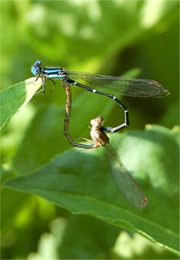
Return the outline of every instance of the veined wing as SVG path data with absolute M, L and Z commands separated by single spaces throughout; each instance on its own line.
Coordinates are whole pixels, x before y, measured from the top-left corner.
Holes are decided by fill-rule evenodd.
M 106 145 L 107 149 L 108 149 L 111 167 L 112 172 L 112 176 L 117 186 L 126 199 L 137 208 L 143 208 L 147 205 L 148 201 L 148 200 L 144 193 L 130 175 L 129 171 L 126 168 L 112 149 L 110 145 Z
M 92 88 L 94 89 L 98 88 L 102 88 L 107 90 L 111 90 L 121 95 L 129 96 L 134 97 L 162 97 L 167 95 L 170 94 L 168 90 L 164 89 L 161 84 L 156 81 L 152 80 L 144 79 L 131 79 L 119 77 L 104 75 L 95 74 L 80 72 L 71 71 L 67 71 L 67 73 L 70 79 L 78 81 L 78 80 L 83 84 L 87 85 Z

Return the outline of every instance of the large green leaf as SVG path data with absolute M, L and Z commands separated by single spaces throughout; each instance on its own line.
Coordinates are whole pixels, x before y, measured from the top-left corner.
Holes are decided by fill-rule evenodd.
M 149 199 L 149 205 L 142 211 L 135 209 L 130 205 L 126 201 L 118 191 L 111 178 L 110 169 L 104 148 L 90 151 L 81 151 L 73 149 L 57 156 L 47 165 L 37 170 L 31 174 L 13 179 L 6 182 L 6 187 L 25 192 L 35 193 L 77 214 L 87 214 L 95 217 L 112 224 L 141 234 L 147 238 L 177 253 L 179 249 L 178 230 L 178 158 L 179 141 L 178 139 L 179 131 L 178 127 L 171 130 L 158 126 L 148 126 L 145 131 L 131 131 L 121 135 L 117 134 L 111 136 L 112 140 L 112 146 L 117 149 L 123 162 L 130 171 Z
M 41 86 L 43 81 L 39 78 L 37 81 L 36 78 L 31 78 L 29 79 L 18 83 L 13 85 L 10 87 L 0 92 L 0 130 L 1 130 L 12 116 L 19 110 L 29 102 L 37 91 Z

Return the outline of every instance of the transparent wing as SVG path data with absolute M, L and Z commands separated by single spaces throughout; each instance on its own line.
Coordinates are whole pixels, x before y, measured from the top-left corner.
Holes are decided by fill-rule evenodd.
M 161 97 L 170 94 L 168 90 L 164 89 L 158 82 L 153 80 L 139 79 L 131 79 L 119 77 L 112 76 L 102 75 L 87 73 L 71 71 L 67 71 L 67 73 L 70 79 L 78 81 L 78 82 L 89 86 L 90 87 L 94 89 L 99 88 L 108 89 L 113 91 L 122 95 L 136 97 Z
M 110 161 L 112 173 L 112 176 L 117 186 L 126 199 L 132 204 L 138 208 L 143 208 L 147 205 L 148 201 L 148 200 L 144 193 L 143 192 L 132 178 L 129 172 L 109 145 L 107 146 L 106 146 L 108 150 Z

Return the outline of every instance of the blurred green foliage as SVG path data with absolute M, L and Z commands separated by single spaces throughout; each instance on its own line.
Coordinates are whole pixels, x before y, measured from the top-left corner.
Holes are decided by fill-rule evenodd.
M 2 259 L 116 259 L 177 259 L 178 250 L 178 160 L 179 138 L 178 119 L 178 46 L 178 28 L 179 24 L 178 1 L 159 0 L 137 1 L 114 0 L 108 1 L 85 1 L 81 0 L 53 1 L 14 1 L 0 1 L 1 29 L 1 61 L 0 65 L 2 90 L 16 83 L 31 77 L 30 68 L 36 59 L 42 60 L 45 66 L 59 65 L 68 69 L 120 76 L 130 70 L 130 75 L 157 80 L 172 94 L 164 99 L 143 99 L 122 97 L 122 102 L 129 108 L 130 118 L 130 125 L 123 134 L 111 135 L 112 144 L 119 153 L 128 169 L 132 171 L 135 178 L 149 198 L 149 206 L 142 211 L 138 211 L 125 202 L 112 182 L 103 149 L 89 152 L 72 149 L 63 135 L 63 123 L 65 99 L 64 91 L 58 84 L 52 93 L 50 82 L 46 94 L 37 96 L 10 119 L 1 135 L 1 182 L 11 178 L 1 192 L 1 241 Z M 77 141 L 79 137 L 88 137 L 89 131 L 89 120 L 99 115 L 104 117 L 107 125 L 114 125 L 124 118 L 121 112 L 111 100 L 78 90 L 73 89 L 73 108 L 70 132 Z M 2 119 L 9 110 L 13 114 L 16 110 L 18 96 L 14 95 L 14 103 L 7 98 L 1 115 Z M 146 124 L 155 124 L 160 126 L 153 126 L 142 131 Z M 146 240 L 134 233 L 135 231 L 144 236 Z M 7 185 L 12 188 L 23 192 L 8 189 Z M 74 216 L 71 212 L 82 214 Z M 140 69 L 141 75 L 135 75 Z M 32 194 L 38 194 L 46 200 Z M 57 177 L 57 166 L 60 173 Z M 127 249 L 122 242 L 126 241 Z M 81 197 L 77 196 L 77 188 Z M 119 228 L 127 229 L 128 233 Z

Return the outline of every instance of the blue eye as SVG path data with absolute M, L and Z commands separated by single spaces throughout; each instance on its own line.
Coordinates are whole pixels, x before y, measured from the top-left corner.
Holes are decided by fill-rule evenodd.
M 35 66 L 34 64 L 33 67 L 31 69 L 32 74 L 36 76 L 37 75 L 40 73 L 40 68 Z
M 39 66 L 43 64 L 42 63 L 40 60 L 38 60 L 34 63 L 34 67 L 35 65 Z

